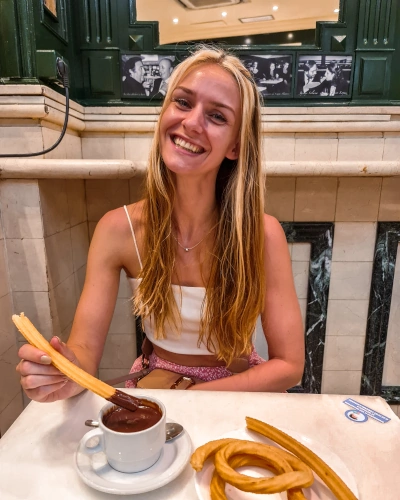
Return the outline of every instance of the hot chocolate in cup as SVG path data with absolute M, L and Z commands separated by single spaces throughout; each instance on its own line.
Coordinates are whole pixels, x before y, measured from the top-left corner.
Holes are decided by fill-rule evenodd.
M 162 402 L 150 396 L 146 396 L 140 400 L 145 403 L 134 412 L 130 412 L 108 402 L 100 411 L 98 417 L 99 427 L 95 433 L 100 439 L 99 445 L 94 449 L 90 449 L 91 454 L 102 450 L 105 454 L 108 462 L 111 467 L 120 472 L 129 473 L 139 472 L 149 468 L 157 462 L 165 443 L 166 428 L 166 410 Z

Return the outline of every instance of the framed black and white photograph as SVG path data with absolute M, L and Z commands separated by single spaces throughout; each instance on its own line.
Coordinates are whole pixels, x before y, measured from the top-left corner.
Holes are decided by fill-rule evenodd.
M 300 55 L 297 71 L 297 75 L 296 96 L 303 96 L 338 97 L 350 97 L 350 87 L 352 68 L 352 56 L 324 55 L 314 55 L 308 56 Z
M 122 97 L 131 97 L 149 99 L 163 99 L 166 94 L 170 77 L 174 69 L 175 61 L 175 56 L 169 55 L 166 56 L 157 54 L 123 54 L 121 57 L 121 79 Z
M 275 55 L 243 55 L 239 56 L 244 65 L 252 74 L 259 90 L 263 97 L 272 96 L 287 96 L 291 94 L 292 76 L 292 55 Z

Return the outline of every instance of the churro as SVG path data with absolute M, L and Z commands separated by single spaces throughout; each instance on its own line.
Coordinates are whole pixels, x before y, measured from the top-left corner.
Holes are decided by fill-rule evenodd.
M 102 397 L 120 406 L 132 411 L 135 411 L 141 403 L 141 400 L 123 392 L 118 390 L 94 377 L 82 369 L 78 367 L 53 348 L 50 344 L 39 332 L 27 317 L 22 313 L 19 315 L 13 315 L 12 320 L 20 332 L 29 343 L 35 347 L 45 352 L 51 359 L 53 365 L 70 379 L 82 387 L 89 390 Z
M 325 462 L 309 449 L 287 434 L 268 424 L 250 417 L 246 417 L 246 422 L 248 429 L 252 430 L 270 439 L 287 450 L 295 455 L 307 465 L 322 479 L 338 500 L 358 500 L 347 486 L 341 479 Z

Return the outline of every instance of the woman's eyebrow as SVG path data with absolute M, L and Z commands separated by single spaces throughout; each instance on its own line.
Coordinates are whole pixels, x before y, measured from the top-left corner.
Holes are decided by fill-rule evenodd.
M 221 107 L 229 110 L 234 114 L 235 114 L 235 110 L 234 112 L 233 108 L 226 104 L 216 101 L 211 101 L 210 103 L 215 106 L 217 107 Z M 181 90 L 190 95 L 195 95 L 195 91 L 194 93 L 191 89 L 181 86 L 178 86 L 174 89 L 177 90 Z

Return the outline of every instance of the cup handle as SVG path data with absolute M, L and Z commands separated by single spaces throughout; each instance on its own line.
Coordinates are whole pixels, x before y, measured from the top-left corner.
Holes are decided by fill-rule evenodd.
M 104 450 L 103 443 L 103 433 L 101 429 L 95 429 L 91 431 L 90 431 L 83 436 L 82 441 L 82 445 L 84 448 L 86 454 L 90 455 L 98 453 L 103 451 Z M 87 446 L 87 442 L 91 439 L 98 436 L 99 438 L 99 442 L 96 446 L 92 447 Z

